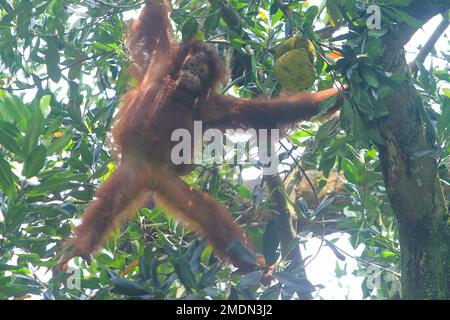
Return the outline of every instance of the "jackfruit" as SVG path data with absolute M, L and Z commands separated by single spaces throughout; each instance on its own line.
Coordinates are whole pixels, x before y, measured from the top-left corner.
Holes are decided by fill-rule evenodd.
M 289 91 L 293 92 L 304 91 L 312 87 L 316 76 L 314 67 L 310 60 L 307 50 L 302 48 L 300 49 L 296 49 L 290 50 L 281 55 L 275 62 L 273 69 L 273 73 L 275 77 L 280 83 L 282 87 Z
M 274 53 L 275 59 L 277 59 L 287 52 L 294 49 L 304 49 L 307 51 L 309 60 L 314 64 L 316 57 L 316 51 L 314 47 L 313 43 L 304 37 L 295 36 L 290 38 L 274 48 Z

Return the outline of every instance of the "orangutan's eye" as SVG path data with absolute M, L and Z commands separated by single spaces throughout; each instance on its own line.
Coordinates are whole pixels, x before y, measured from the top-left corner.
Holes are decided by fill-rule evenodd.
M 184 62 L 183 67 L 186 68 L 186 67 L 190 69 L 193 69 L 197 67 L 196 61 L 195 60 L 192 56 L 188 56 Z
M 201 76 L 205 76 L 209 74 L 209 69 L 207 64 L 203 63 L 201 63 L 198 68 L 198 72 Z

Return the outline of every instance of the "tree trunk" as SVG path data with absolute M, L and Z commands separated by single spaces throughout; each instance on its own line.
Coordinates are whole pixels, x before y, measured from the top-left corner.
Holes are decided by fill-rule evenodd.
M 393 91 L 384 99 L 390 113 L 377 123 L 385 143 L 379 147 L 382 172 L 390 201 L 398 222 L 401 251 L 402 291 L 402 299 L 449 299 L 450 245 L 447 226 L 448 213 L 439 179 L 437 162 L 435 157 L 436 151 L 429 134 L 424 115 L 423 104 L 414 87 L 408 69 L 403 48 L 405 40 L 401 35 L 393 33 L 385 37 L 384 44 L 385 51 L 378 62 L 386 71 L 405 75 L 408 79 L 401 83 L 401 88 Z

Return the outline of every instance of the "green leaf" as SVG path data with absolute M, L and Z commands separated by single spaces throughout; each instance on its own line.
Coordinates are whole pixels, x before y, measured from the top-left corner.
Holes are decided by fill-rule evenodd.
M 371 29 L 367 32 L 369 32 L 369 36 L 377 39 L 382 37 L 383 36 L 387 33 L 388 29 Z
M 47 111 L 49 109 L 51 100 L 52 99 L 52 95 L 45 95 L 41 97 L 39 104 L 39 108 L 42 114 L 47 114 L 46 110 Z
M 67 111 L 70 118 L 77 124 L 81 127 L 83 127 L 84 126 L 81 115 L 81 111 L 80 106 L 82 102 L 83 97 L 79 94 L 79 85 L 75 82 L 70 80 L 69 85 L 69 102 L 67 107 Z
M 352 182 L 353 183 L 358 184 L 358 170 L 356 166 L 350 160 L 346 158 L 345 158 L 341 161 L 341 165 L 344 171 L 344 174 L 348 181 Z
M 381 145 L 385 145 L 385 143 L 380 131 L 377 127 L 373 126 L 371 126 L 367 128 L 367 134 L 370 139 L 377 145 L 379 146 Z
M 366 146 L 368 142 L 368 138 L 366 130 L 364 125 L 363 124 L 361 117 L 358 111 L 356 109 L 353 113 L 352 134 L 356 141 L 357 145 L 359 145 Z
M 4 126 L 4 125 L 8 123 L 3 123 L 3 125 L 0 122 L 0 144 L 8 150 L 17 155 L 20 155 L 20 147 L 18 139 L 18 135 L 12 135 Z
M 117 45 L 113 43 L 96 43 L 95 42 L 94 47 L 100 51 L 108 52 L 113 51 L 117 49 Z
M 204 28 L 206 33 L 209 33 L 215 30 L 219 24 L 221 17 L 221 11 L 220 7 L 214 5 L 210 7 L 208 11 L 207 16 L 204 22 Z
M 274 278 L 287 287 L 297 292 L 301 295 L 315 291 L 315 289 L 308 280 L 299 278 L 296 274 L 285 272 L 276 272 L 273 274 Z
M 320 216 L 323 213 L 331 206 L 336 198 L 335 196 L 330 196 L 332 197 L 324 196 L 326 197 L 322 200 L 320 202 L 316 209 L 314 211 L 313 216 L 316 217 Z
M 49 178 L 45 178 L 47 179 L 42 180 L 40 185 L 32 187 L 30 191 L 28 192 L 29 196 L 34 196 L 39 195 L 45 193 L 54 192 L 58 192 L 64 190 L 69 190 L 73 188 L 75 182 L 82 181 L 86 180 L 87 176 L 86 174 L 69 174 L 65 176 L 60 174 L 54 174 Z
M 304 217 L 309 217 L 310 215 L 310 209 L 309 209 L 307 201 L 302 197 L 301 197 L 296 201 L 295 202 L 295 211 L 300 215 Z M 320 180 L 319 183 L 319 189 L 320 189 L 324 186 L 321 186 L 323 180 Z M 325 183 L 326 185 L 326 180 Z
M 27 284 L 26 285 L 14 283 L 13 285 L 9 284 L 5 286 L 0 286 L 0 296 L 11 297 L 17 297 L 31 294 L 40 295 L 42 294 L 41 288 L 39 285 L 31 286 Z
M 17 33 L 20 38 L 26 38 L 29 33 L 29 29 L 31 16 L 32 7 L 33 7 L 29 0 L 23 0 L 21 1 L 20 1 L 16 8 L 17 20 Z
M 442 88 L 442 90 L 445 96 L 449 98 L 450 98 L 450 88 Z
M 242 290 L 249 287 L 257 285 L 260 283 L 262 276 L 261 272 L 259 271 L 255 271 L 244 275 L 241 279 L 240 283 L 239 284 L 239 289 Z
M 274 285 L 276 286 L 272 286 L 263 292 L 260 297 L 259 300 L 279 300 L 282 288 L 278 285 Z
M 331 98 L 326 100 L 321 103 L 320 104 L 318 108 L 319 109 L 319 113 L 314 117 L 314 119 L 318 118 L 325 114 L 328 110 L 336 104 L 337 97 L 333 97 Z
M 390 260 L 395 259 L 397 255 L 394 252 L 386 250 L 387 251 L 382 252 L 380 255 L 383 259 Z
M 353 108 L 350 102 L 346 99 L 345 100 L 341 109 L 340 118 L 342 128 L 346 133 L 350 132 L 352 124 L 353 116 Z
M 315 19 L 319 12 L 319 8 L 318 7 L 313 5 L 314 6 L 309 7 L 305 13 L 304 20 L 305 25 L 309 25 L 308 26 L 312 25 Z
M 408 7 L 412 0 L 382 0 L 381 3 L 386 4 L 392 6 L 403 7 Z
M 276 262 L 279 257 L 279 253 L 277 251 L 279 244 L 279 239 L 277 231 L 275 219 L 271 219 L 266 225 L 263 237 L 263 249 L 264 257 L 268 266 L 272 265 Z
M 222 13 L 223 19 L 227 25 L 229 29 L 235 32 L 240 33 L 242 28 L 242 20 L 240 15 L 236 8 L 230 5 L 226 4 L 222 6 Z
M 11 169 L 11 167 L 9 163 L 4 159 L 0 156 L 0 186 L 2 189 L 4 193 L 9 193 L 13 191 L 14 183 L 14 175 Z
M 22 100 L 15 96 L 6 95 L 6 96 L 0 98 L 0 114 L 6 122 L 15 122 L 19 124 L 21 129 L 26 129 L 29 121 L 32 119 L 32 114 L 28 106 L 24 104 Z
M 77 79 L 81 72 L 82 66 L 83 65 L 82 62 L 77 62 L 73 64 L 70 67 L 68 74 L 68 78 L 71 80 Z
M 271 16 L 275 15 L 278 11 L 279 9 L 279 5 L 277 1 L 273 1 L 270 7 L 270 11 L 269 11 Z
M 235 189 L 240 197 L 247 199 L 252 199 L 252 194 L 250 190 L 244 186 L 242 185 L 237 185 L 235 188 Z
M 220 264 L 218 263 L 216 263 L 205 273 L 202 274 L 202 277 L 200 283 L 200 288 L 203 288 L 211 286 L 214 282 L 216 275 L 220 268 Z
M 140 284 L 135 282 L 134 282 L 126 280 L 111 272 L 109 272 L 110 274 L 111 280 L 114 284 L 114 287 L 110 290 L 113 292 L 118 294 L 122 294 L 130 296 L 141 296 L 151 293 Z
M 184 23 L 181 29 L 183 42 L 184 41 L 187 41 L 193 37 L 197 32 L 198 28 L 198 23 L 196 19 L 194 18 L 190 18 Z
M 173 264 L 174 266 L 175 271 L 183 285 L 187 288 L 185 289 L 191 290 L 196 288 L 196 281 L 195 276 L 191 268 L 191 266 L 188 260 L 183 256 L 174 260 Z
M 26 158 L 23 169 L 23 173 L 22 173 L 25 177 L 29 178 L 37 175 L 44 166 L 46 157 L 46 148 L 42 145 L 38 145 L 38 146 L 33 149 L 33 150 Z
M 331 19 L 331 22 L 332 26 L 336 26 L 337 24 L 343 20 L 343 16 L 341 10 L 340 10 L 338 1 L 334 0 L 327 0 L 326 2 L 327 12 Z
M 41 114 L 39 109 L 37 107 L 35 114 L 35 118 L 29 125 L 23 144 L 23 154 L 24 156 L 28 156 L 36 145 L 37 145 L 41 132 L 43 119 L 42 114 Z
M 102 177 L 109 172 L 109 170 L 108 166 L 105 166 L 99 169 L 92 175 L 91 179 L 97 179 L 101 177 Z
M 362 65 L 360 69 L 362 78 L 371 86 L 375 88 L 377 88 L 379 84 L 379 81 L 376 74 L 373 70 L 373 69 L 366 65 Z
M 62 136 L 58 138 L 54 138 L 47 148 L 47 155 L 52 155 L 55 153 L 59 152 L 65 147 L 66 147 L 73 137 L 72 133 L 65 131 Z
M 47 49 L 45 55 L 45 61 L 47 68 L 47 72 L 51 80 L 57 83 L 60 80 L 61 76 L 61 71 L 59 67 L 60 57 L 56 44 L 56 40 L 52 38 L 48 40 L 47 45 L 48 43 Z
M 438 121 L 438 129 L 439 135 L 443 140 L 447 140 L 449 139 L 450 127 L 450 107 L 447 106 L 442 109 L 442 113 Z
M 256 268 L 258 265 L 255 254 L 246 246 L 239 240 L 235 239 L 233 239 L 229 244 L 226 250 L 234 256 L 238 258 L 238 260 L 242 261 L 249 264 L 250 265 L 254 266 Z
M 415 28 L 419 28 L 423 25 L 422 21 L 417 19 L 403 11 L 395 8 L 390 7 L 392 8 L 386 9 L 383 8 L 383 13 L 395 20 L 399 22 L 403 22 L 410 26 L 411 27 Z

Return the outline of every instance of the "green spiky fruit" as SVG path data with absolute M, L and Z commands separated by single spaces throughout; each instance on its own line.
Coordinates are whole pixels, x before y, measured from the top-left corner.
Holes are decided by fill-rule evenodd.
M 315 80 L 315 70 L 313 65 L 310 60 L 308 52 L 303 48 L 301 49 L 296 49 L 290 50 L 285 53 L 279 58 L 276 61 L 273 68 L 273 73 L 276 79 L 280 82 L 281 86 L 291 92 L 304 91 L 311 88 Z
M 316 51 L 313 43 L 307 39 L 303 37 L 299 38 L 297 38 L 295 44 L 295 49 L 305 49 L 308 55 L 308 58 L 313 65 L 316 59 Z
M 274 55 L 275 59 L 279 59 L 282 55 L 291 50 L 295 49 L 296 37 L 291 37 L 275 47 L 274 50 Z
M 279 45 L 274 48 L 274 53 L 275 59 L 277 59 L 287 52 L 294 49 L 305 49 L 308 54 L 308 57 L 312 64 L 315 62 L 316 56 L 316 51 L 314 47 L 313 43 L 304 37 L 295 36 L 288 39 Z

